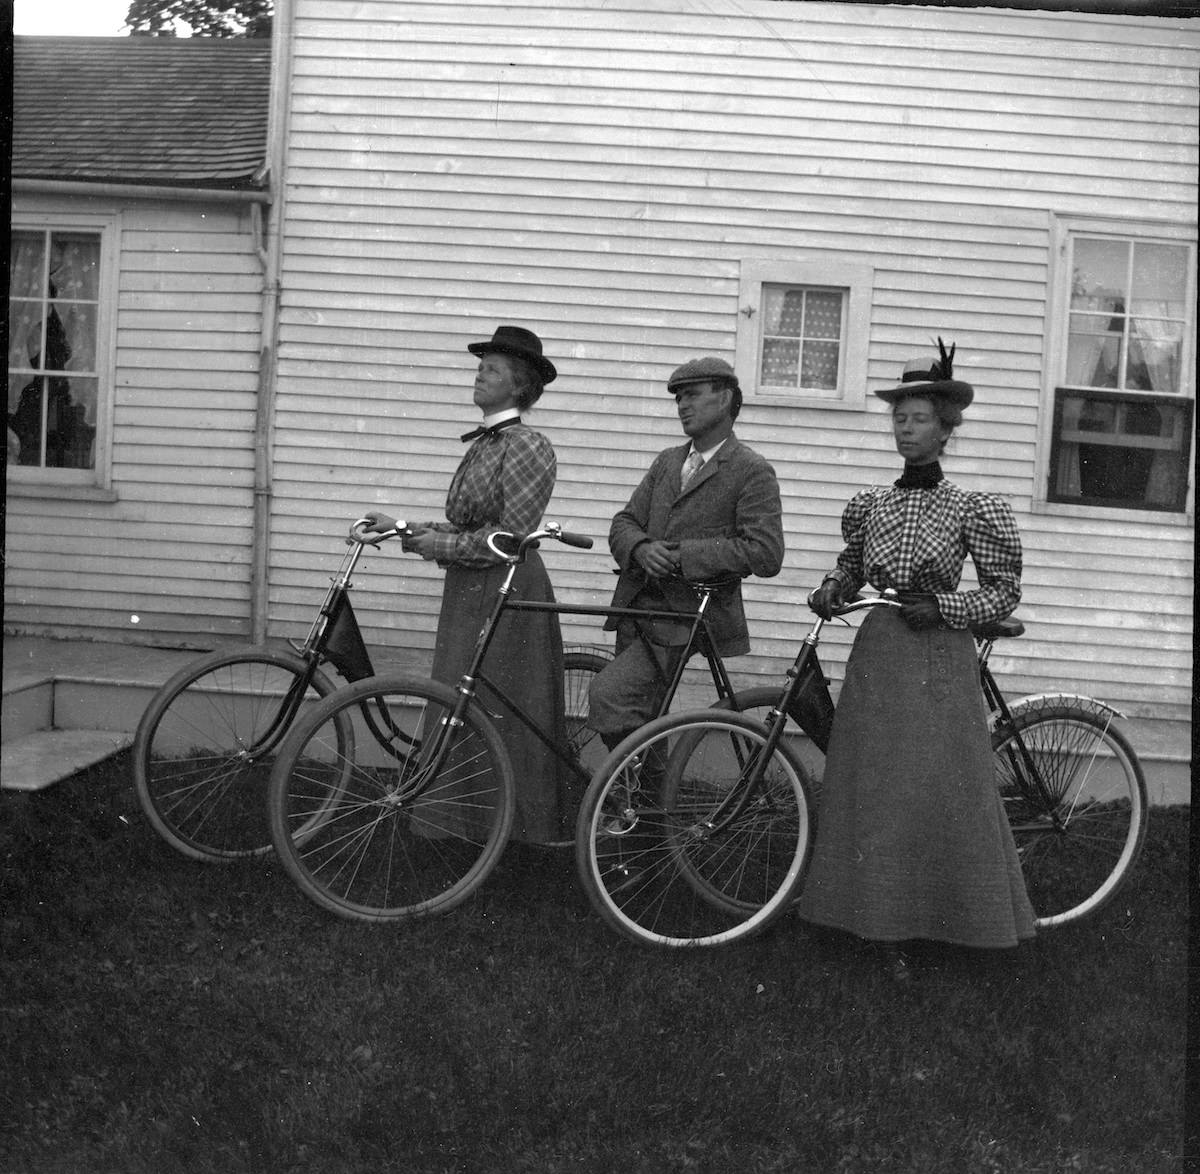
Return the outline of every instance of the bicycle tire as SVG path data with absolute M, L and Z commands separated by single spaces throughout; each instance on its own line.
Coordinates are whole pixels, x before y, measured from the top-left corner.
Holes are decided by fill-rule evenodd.
M 512 769 L 500 736 L 482 710 L 472 703 L 459 726 L 448 722 L 459 695 L 443 683 L 386 673 L 345 686 L 296 723 L 278 754 L 270 781 L 269 803 L 273 844 L 289 876 L 316 905 L 345 918 L 375 922 L 407 919 L 450 910 L 467 899 L 487 878 L 505 847 L 514 820 L 515 798 Z M 336 743 L 336 724 L 343 714 L 355 725 L 354 760 L 341 761 Z M 367 731 L 363 706 L 395 731 L 386 745 Z M 444 729 L 450 741 L 430 774 L 431 736 Z
M 1086 709 L 1058 704 L 1016 714 L 1015 733 L 1000 730 L 992 735 L 998 789 L 1014 839 L 1038 929 L 1056 928 L 1092 916 L 1111 901 L 1126 880 L 1143 846 L 1148 819 L 1148 799 L 1143 771 L 1128 740 L 1105 717 Z M 1045 785 L 1044 792 L 1030 782 L 1021 746 L 1025 747 Z
M 588 694 L 591 680 L 611 662 L 611 658 L 597 652 L 564 651 L 564 697 L 568 747 L 571 754 L 590 775 L 607 752 L 597 732 L 588 726 Z
M 760 933 L 786 911 L 803 880 L 810 849 L 810 803 L 805 766 L 785 744 L 776 745 L 766 769 L 767 793 L 755 795 L 735 820 L 715 828 L 709 822 L 719 806 L 745 784 L 745 763 L 764 747 L 767 732 L 753 717 L 709 709 L 659 717 L 628 737 L 607 757 L 586 793 L 577 826 L 576 849 L 579 877 L 593 907 L 610 928 L 635 942 L 662 948 L 720 946 Z M 658 784 L 647 778 L 659 770 Z
M 262 855 L 272 850 L 266 803 L 267 786 L 275 748 L 284 740 L 281 729 L 260 755 L 253 752 L 275 724 L 290 687 L 308 672 L 307 663 L 297 654 L 257 646 L 230 651 L 216 651 L 184 666 L 157 691 L 140 720 L 133 747 L 134 786 L 140 806 L 153 828 L 170 846 L 191 859 L 217 863 Z M 336 684 L 319 669 L 314 672 L 298 713 L 336 691 Z M 351 756 L 353 733 L 348 723 L 340 728 L 346 755 Z

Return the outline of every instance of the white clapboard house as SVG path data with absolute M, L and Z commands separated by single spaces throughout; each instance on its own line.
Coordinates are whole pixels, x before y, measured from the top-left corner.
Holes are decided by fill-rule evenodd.
M 951 478 L 1010 499 L 1025 542 L 1024 639 L 1005 644 L 995 663 L 1010 689 L 1092 692 L 1140 719 L 1187 731 L 1192 683 L 1198 22 L 1114 13 L 739 0 L 642 0 L 638 3 L 278 0 L 269 64 L 260 42 L 18 40 L 9 421 L 27 383 L 40 381 L 48 420 L 58 382 L 70 380 L 77 439 L 44 436 L 8 463 L 6 630 L 192 646 L 303 635 L 354 516 L 375 505 L 416 520 L 438 516 L 473 410 L 468 346 L 505 322 L 534 328 L 561 372 L 530 418 L 555 443 L 560 473 L 549 517 L 599 539 L 593 552 L 547 549 L 547 563 L 563 600 L 605 602 L 613 584 L 606 529 L 657 450 L 682 438 L 664 380 L 685 359 L 711 353 L 735 362 L 747 395 L 737 434 L 775 463 L 783 488 L 788 554 L 782 574 L 745 588 L 754 652 L 737 664 L 742 681 L 777 681 L 809 621 L 803 598 L 838 554 L 840 509 L 854 490 L 898 475 L 885 405 L 871 394 L 944 337 L 977 397 L 942 463 Z M 365 557 L 354 600 L 370 646 L 420 660 L 431 649 L 440 587 L 438 568 L 388 548 Z M 62 372 L 22 349 L 25 329 L 57 311 L 70 351 Z M 22 99 L 43 58 L 53 59 L 51 114 Z M 116 114 L 80 80 L 104 69 L 125 117 Z M 836 684 L 852 632 L 832 631 L 825 656 Z M 600 640 L 592 622 L 566 624 L 569 641 Z M 32 271 L 37 257 L 64 272 L 56 287 Z

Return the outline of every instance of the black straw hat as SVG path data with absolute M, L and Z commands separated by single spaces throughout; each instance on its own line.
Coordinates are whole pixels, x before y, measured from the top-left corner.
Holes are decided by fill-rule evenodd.
M 553 364 L 544 356 L 541 340 L 534 332 L 521 327 L 501 324 L 496 329 L 491 340 L 469 344 L 467 348 L 470 353 L 481 356 L 488 353 L 501 353 L 515 356 L 529 362 L 535 369 L 544 384 L 548 384 L 556 378 L 557 372 Z
M 963 409 L 972 402 L 974 395 L 971 385 L 953 378 L 952 362 L 956 347 L 952 343 L 948 353 L 940 336 L 937 340 L 941 358 L 932 361 L 927 358 L 912 359 L 905 365 L 901 384 L 896 387 L 874 391 L 875 395 L 893 404 L 909 396 L 938 397 L 945 398 L 958 407 Z

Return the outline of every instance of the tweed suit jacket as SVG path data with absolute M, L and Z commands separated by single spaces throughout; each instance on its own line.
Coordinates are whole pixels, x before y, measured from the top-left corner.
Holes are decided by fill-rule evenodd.
M 772 577 L 781 570 L 784 548 L 779 487 L 772 465 L 732 435 L 694 477 L 685 492 L 679 492 L 681 470 L 691 443 L 661 451 L 626 505 L 612 520 L 609 537 L 610 550 L 622 571 L 612 601 L 615 607 L 652 606 L 683 612 L 695 609 L 695 595 L 685 582 L 651 579 L 633 560 L 633 552 L 641 542 L 658 539 L 677 545 L 682 576 L 694 582 L 728 575 Z M 750 649 L 740 585 L 711 599 L 707 616 L 715 642 L 722 655 L 739 655 Z M 686 629 L 675 628 L 674 633 L 662 635 L 662 643 L 677 643 L 686 638 Z M 606 627 L 616 627 L 616 620 L 610 618 Z

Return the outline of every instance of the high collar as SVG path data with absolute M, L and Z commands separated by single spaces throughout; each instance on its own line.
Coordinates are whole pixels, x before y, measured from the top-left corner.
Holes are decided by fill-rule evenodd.
M 485 417 L 481 425 L 462 435 L 460 439 L 465 442 L 474 440 L 480 437 L 494 434 L 508 427 L 522 423 L 518 409 L 506 409 Z
M 902 476 L 894 482 L 895 487 L 906 489 L 928 490 L 934 488 L 945 478 L 939 462 L 934 461 L 923 465 L 914 465 L 906 463 Z

